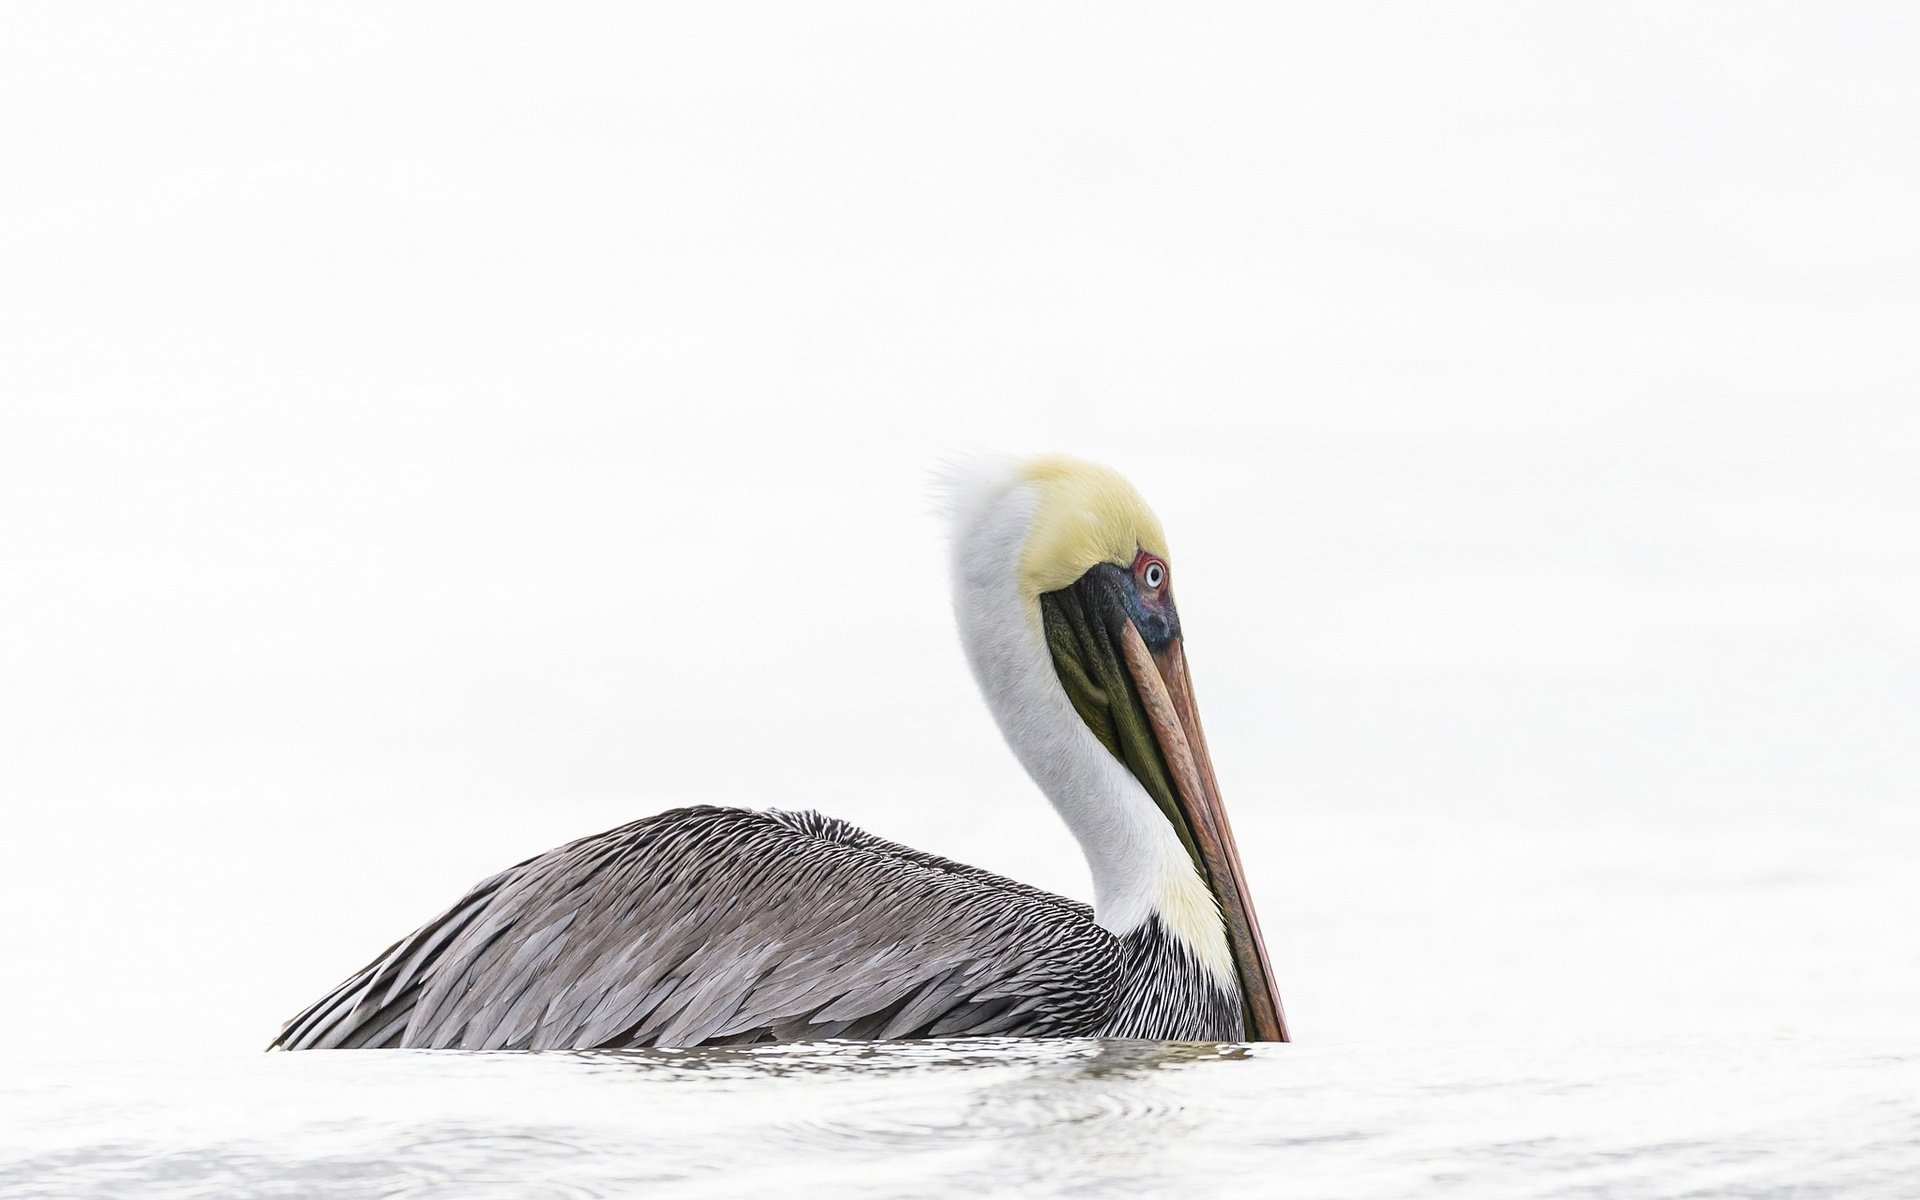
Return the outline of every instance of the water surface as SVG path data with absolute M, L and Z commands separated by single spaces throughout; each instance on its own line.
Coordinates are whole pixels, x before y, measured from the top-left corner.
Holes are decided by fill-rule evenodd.
M 1042 1043 L 1000 1040 L 532 1055 L 416 1051 L 286 1054 L 194 1061 L 43 1064 L 15 1067 L 0 1090 L 0 1197 L 714 1197 L 797 1193 L 846 1197 L 1287 1196 L 1360 1199 L 1413 1196 L 1912 1196 L 1920 1171 L 1920 1041 L 1731 1038 L 1632 1044 L 1250 1046 L 1081 1040 Z

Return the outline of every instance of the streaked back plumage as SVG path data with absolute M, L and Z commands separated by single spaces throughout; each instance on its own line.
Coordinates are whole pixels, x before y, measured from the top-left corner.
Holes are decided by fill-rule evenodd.
M 695 807 L 668 812 L 567 844 L 493 876 L 288 1023 L 275 1045 L 287 1049 L 374 1047 L 540 1049 L 1000 1034 L 1058 1036 L 1101 1031 L 1119 1006 L 1122 945 L 1095 924 L 1086 906 L 974 868 L 891 843 L 819 814 Z

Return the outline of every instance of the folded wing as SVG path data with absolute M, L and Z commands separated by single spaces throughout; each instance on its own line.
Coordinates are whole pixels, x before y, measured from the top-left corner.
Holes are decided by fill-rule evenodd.
M 288 1023 L 274 1045 L 286 1049 L 421 1047 L 477 1049 L 548 1049 L 986 1035 L 1067 1036 L 1098 1030 L 1115 1005 L 1120 965 L 1119 942 L 1093 923 L 1088 907 L 979 870 L 902 847 L 816 813 L 761 812 L 704 806 L 671 811 L 567 844 L 491 877 Z

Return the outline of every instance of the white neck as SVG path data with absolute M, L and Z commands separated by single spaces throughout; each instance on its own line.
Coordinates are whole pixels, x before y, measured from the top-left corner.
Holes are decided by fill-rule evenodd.
M 1013 752 L 1062 817 L 1083 850 L 1092 877 L 1096 922 L 1122 937 L 1156 914 L 1167 931 L 1187 943 L 1199 961 L 1223 980 L 1234 977 L 1218 907 L 1173 828 L 1135 777 L 1103 746 L 1074 709 L 1061 684 L 1041 630 L 1037 599 L 1021 595 L 1017 567 L 1030 530 L 1036 497 L 1011 469 L 964 481 L 955 490 L 954 599 L 963 646 L 988 705 Z

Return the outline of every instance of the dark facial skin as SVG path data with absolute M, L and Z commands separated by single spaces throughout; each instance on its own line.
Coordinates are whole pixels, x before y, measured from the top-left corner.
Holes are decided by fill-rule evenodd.
M 1142 549 L 1129 569 L 1105 563 L 1093 567 L 1068 590 L 1078 592 L 1088 608 L 1102 618 L 1111 636 L 1118 636 L 1118 620 L 1131 619 L 1151 650 L 1162 651 L 1180 634 L 1180 623 L 1171 592 L 1170 573 L 1162 560 Z

